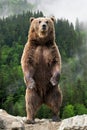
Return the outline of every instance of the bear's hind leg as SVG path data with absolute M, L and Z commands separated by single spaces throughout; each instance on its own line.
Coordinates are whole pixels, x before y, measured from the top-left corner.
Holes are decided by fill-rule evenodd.
M 28 89 L 27 87 L 26 91 L 26 95 L 25 98 L 26 102 L 26 106 L 27 118 L 26 123 L 28 123 L 31 124 L 29 123 L 33 124 L 34 122 L 34 118 L 36 113 L 38 109 L 41 104 L 41 99 L 40 98 L 34 89 Z
M 45 101 L 48 106 L 49 107 L 50 107 L 53 112 L 53 116 L 52 120 L 55 121 L 60 121 L 59 115 L 58 117 L 59 112 L 62 102 L 62 94 L 58 86 L 56 86 L 52 88 L 53 90 L 48 93 L 50 94 L 47 94 L 47 98 L 46 99 L 48 100 Z

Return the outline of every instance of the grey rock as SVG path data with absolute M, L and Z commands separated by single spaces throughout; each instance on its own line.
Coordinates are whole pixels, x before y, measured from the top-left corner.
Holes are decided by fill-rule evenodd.
M 14 130 L 24 130 L 25 128 L 24 129 L 24 124 L 20 122 L 16 121 L 14 122 L 12 122 L 11 129 Z
M 14 116 L 13 116 L 9 114 L 5 111 L 1 109 L 0 110 L 0 130 L 87 130 L 87 115 L 76 116 L 71 118 L 65 119 L 60 122 L 52 122 L 52 120 L 50 119 L 35 119 L 35 122 L 37 123 L 33 124 L 25 124 L 26 117 Z
M 58 130 L 87 130 L 87 115 L 83 114 L 85 115 L 77 116 L 63 120 L 61 123 L 60 128 L 59 126 Z

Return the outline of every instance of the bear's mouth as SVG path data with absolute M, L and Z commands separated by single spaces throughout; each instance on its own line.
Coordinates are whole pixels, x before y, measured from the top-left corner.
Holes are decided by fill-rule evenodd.
M 48 30 L 47 26 L 41 26 L 41 30 L 40 28 L 41 33 L 43 33 L 43 34 L 47 32 Z
M 47 28 L 43 29 L 43 27 L 40 31 L 40 32 L 42 35 L 46 35 L 48 31 Z
M 41 29 L 44 31 L 48 30 L 47 29 L 47 25 L 44 23 L 43 25 L 42 23 Z
M 41 30 L 41 32 L 47 32 L 47 28 L 46 27 L 42 27 Z
M 45 30 L 41 30 L 41 33 L 44 34 L 48 31 Z

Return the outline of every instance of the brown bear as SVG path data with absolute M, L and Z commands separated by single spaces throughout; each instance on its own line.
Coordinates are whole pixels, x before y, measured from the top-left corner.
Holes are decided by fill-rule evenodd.
M 26 101 L 27 123 L 34 123 L 34 118 L 36 113 L 38 109 L 43 103 L 50 107 L 52 110 L 54 114 L 53 119 L 54 121 L 58 120 L 58 114 L 62 101 L 62 95 L 58 85 L 60 77 L 61 69 L 61 57 L 57 46 L 55 42 L 55 34 L 54 23 L 54 19 L 53 17 L 49 18 L 43 17 L 39 17 L 41 18 L 31 18 L 30 20 L 31 24 L 30 28 L 27 42 L 24 48 L 23 54 L 21 59 L 21 63 L 24 76 L 24 80 L 27 87 L 26 88 L 26 94 L 25 99 Z

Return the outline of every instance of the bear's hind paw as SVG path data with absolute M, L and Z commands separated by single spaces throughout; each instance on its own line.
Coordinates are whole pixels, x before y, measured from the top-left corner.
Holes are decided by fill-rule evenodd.
M 33 120 L 27 120 L 29 119 L 25 120 L 25 123 L 28 124 L 35 124 L 35 121 Z

